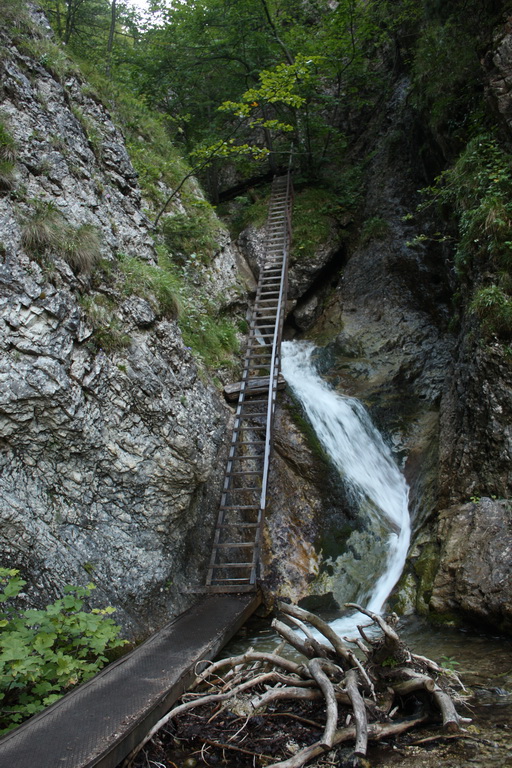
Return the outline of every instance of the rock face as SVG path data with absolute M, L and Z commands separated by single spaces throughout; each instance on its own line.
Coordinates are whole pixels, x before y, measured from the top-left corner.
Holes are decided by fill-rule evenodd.
M 482 344 L 472 322 L 467 320 L 462 329 L 441 401 L 439 474 L 441 511 L 435 534 L 440 544 L 439 563 L 435 568 L 427 603 L 430 610 L 453 618 L 458 615 L 487 627 L 510 630 L 512 623 L 512 607 L 510 601 L 512 570 L 510 559 L 510 507 L 507 501 L 491 501 L 490 496 L 494 499 L 509 499 L 512 487 L 512 375 L 507 348 L 496 341 Z M 495 50 L 483 59 L 488 71 L 487 93 L 510 129 L 512 125 L 511 91 L 512 55 L 512 34 L 509 20 L 497 33 Z
M 85 224 L 95 228 L 103 258 L 110 264 L 117 253 L 154 263 L 154 248 L 135 172 L 127 154 L 122 137 L 105 108 L 88 95 L 79 74 L 68 69 L 62 78 L 3 36 L 0 118 L 17 143 L 15 174 L 0 198 L 0 544 L 4 565 L 20 568 L 28 582 L 27 601 L 34 604 L 60 593 L 64 584 L 96 583 L 96 603 L 116 606 L 118 619 L 132 635 L 143 636 L 194 600 L 184 589 L 197 582 L 204 570 L 219 496 L 218 473 L 229 412 L 215 388 L 205 381 L 175 322 L 162 316 L 143 296 L 124 296 L 107 284 L 98 285 L 54 252 L 35 261 L 23 238 L 24 226 L 38 205 L 45 205 L 71 233 Z M 240 258 L 229 242 L 222 242 L 205 279 L 210 296 L 227 305 L 245 301 L 244 286 L 239 282 Z M 85 303 L 88 298 L 106 303 L 123 342 L 110 349 L 95 338 Z
M 483 498 L 474 502 L 449 508 L 439 513 L 438 532 L 440 565 L 432 585 L 432 593 L 429 608 L 442 617 L 452 618 L 457 615 L 486 627 L 490 626 L 508 632 L 512 629 L 512 569 L 510 565 L 512 550 L 512 528 L 509 502 L 494 501 L 489 498 Z
M 506 24 L 496 31 L 494 50 L 488 53 L 483 62 L 489 72 L 488 83 L 488 95 L 495 105 L 498 111 L 504 118 L 509 126 L 512 126 L 512 17 L 509 17 Z

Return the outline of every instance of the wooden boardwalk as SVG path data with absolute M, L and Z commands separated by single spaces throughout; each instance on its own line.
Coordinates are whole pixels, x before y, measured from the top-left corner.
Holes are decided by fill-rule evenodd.
M 0 740 L 0 768 L 115 768 L 182 694 L 193 679 L 198 661 L 213 658 L 260 604 L 258 595 L 208 595 L 132 652 L 110 665 L 88 682 L 76 688 L 57 702 Z

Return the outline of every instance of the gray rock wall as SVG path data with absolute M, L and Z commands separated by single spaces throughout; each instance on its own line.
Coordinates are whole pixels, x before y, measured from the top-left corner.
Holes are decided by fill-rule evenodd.
M 27 581 L 27 602 L 36 604 L 59 594 L 64 584 L 96 583 L 96 604 L 116 606 L 116 616 L 134 636 L 143 636 L 195 599 L 184 590 L 203 581 L 219 492 L 219 472 L 229 411 L 188 348 L 184 346 L 177 323 L 160 316 L 143 297 L 124 298 L 108 285 L 95 286 L 116 308 L 110 310 L 126 341 L 116 350 L 103 350 L 94 337 L 82 300 L 93 292 L 92 281 L 53 252 L 36 261 L 23 245 L 23 228 L 37 201 L 52 205 L 69 228 L 91 224 L 99 234 L 101 254 L 110 263 L 118 252 L 154 263 L 154 247 L 137 178 L 120 133 L 106 109 L 87 94 L 82 77 L 67 64 L 65 77 L 55 77 L 42 58 L 35 58 L 3 34 L 0 98 L 0 118 L 16 141 L 17 157 L 13 178 L 0 193 L 0 542 L 2 564 L 20 568 Z M 246 290 L 237 277 L 242 260 L 224 235 L 199 288 L 220 305 L 243 304 Z M 44 19 L 36 14 L 41 36 L 46 35 Z

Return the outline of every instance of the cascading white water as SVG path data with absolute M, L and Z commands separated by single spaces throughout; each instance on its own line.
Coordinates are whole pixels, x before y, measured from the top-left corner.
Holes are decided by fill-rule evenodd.
M 408 509 L 408 487 L 388 447 L 373 424 L 361 403 L 355 399 L 338 394 L 318 375 L 312 357 L 316 347 L 308 342 L 283 342 L 282 347 L 282 373 L 297 397 L 301 402 L 320 442 L 339 471 L 355 502 L 365 508 L 386 530 L 386 556 L 381 572 L 375 575 L 375 582 L 369 594 L 358 596 L 366 602 L 365 608 L 380 614 L 388 596 L 401 575 L 410 541 L 410 519 Z M 333 628 L 340 634 L 352 632 L 361 621 L 360 613 L 333 621 Z

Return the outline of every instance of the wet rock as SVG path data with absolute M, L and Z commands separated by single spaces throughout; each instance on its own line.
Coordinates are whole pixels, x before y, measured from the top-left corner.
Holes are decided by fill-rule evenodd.
M 459 347 L 453 370 L 447 381 L 447 386 L 441 403 L 440 460 L 440 476 L 442 500 L 445 505 L 467 500 L 472 496 L 493 495 L 499 497 L 508 497 L 512 484 L 512 375 L 507 350 L 499 343 L 479 345 L 469 327 Z
M 440 547 L 440 564 L 434 580 L 429 607 L 436 615 L 451 617 L 455 613 L 487 630 L 491 627 L 503 631 L 510 631 L 512 627 L 512 532 L 510 520 L 510 504 L 506 501 L 496 501 L 489 498 L 482 498 L 466 504 L 454 506 L 442 511 L 439 516 L 438 536 Z

